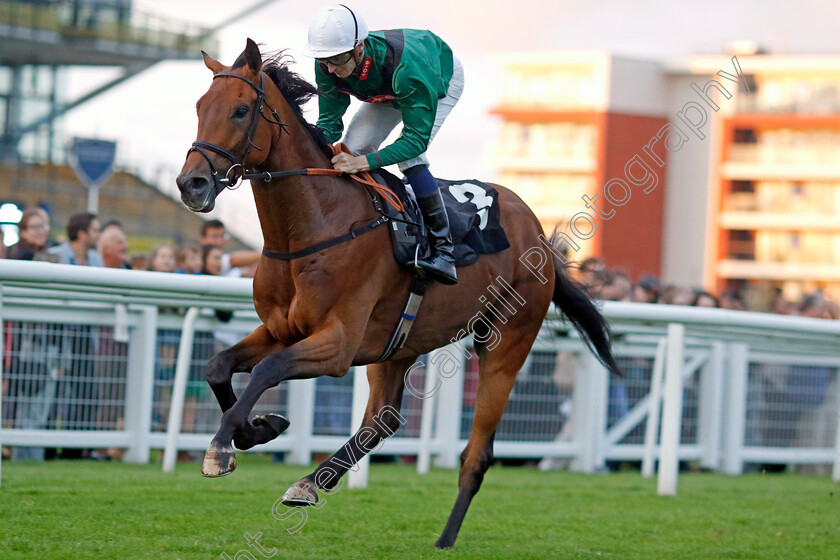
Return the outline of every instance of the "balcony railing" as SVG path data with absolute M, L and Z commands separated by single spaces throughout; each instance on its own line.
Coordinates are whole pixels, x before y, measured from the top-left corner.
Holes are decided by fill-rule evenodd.
M 766 81 L 758 84 L 757 90 L 751 96 L 737 96 L 737 113 L 797 114 L 810 115 L 835 114 L 840 113 L 840 80 L 835 79 L 819 81 L 799 80 L 790 79 L 781 81 Z
M 737 143 L 729 145 L 729 154 L 728 161 L 738 163 L 806 164 L 823 165 L 840 165 L 840 135 L 836 140 L 832 137 L 831 142 L 819 143 L 796 142 L 798 144 L 774 143 L 741 144 Z
M 840 231 L 840 222 L 835 214 L 826 212 L 822 214 L 812 213 L 787 213 L 780 208 L 775 212 L 724 211 L 720 214 L 719 221 L 722 228 L 734 230 L 752 230 L 807 231 Z
M 183 52 L 196 52 L 200 49 L 214 52 L 218 50 L 218 41 L 210 37 L 207 28 L 186 22 L 178 22 L 158 15 L 130 10 L 128 5 L 103 5 L 98 3 L 68 0 L 58 0 L 37 2 L 16 0 L 0 1 L 0 26 L 5 26 L 57 33 L 68 40 L 77 39 L 102 40 L 139 45 Z
M 754 193 L 732 193 L 725 198 L 723 206 L 724 214 L 733 214 L 732 223 L 749 216 L 751 220 L 770 219 L 766 216 L 783 217 L 803 225 L 812 226 L 811 218 L 822 220 L 829 218 L 835 220 L 835 227 L 840 227 L 840 221 L 836 219 L 838 193 L 822 190 L 811 193 L 807 189 L 803 195 L 794 194 L 792 189 L 768 189 L 760 188 Z M 758 219 L 757 214 L 763 217 Z

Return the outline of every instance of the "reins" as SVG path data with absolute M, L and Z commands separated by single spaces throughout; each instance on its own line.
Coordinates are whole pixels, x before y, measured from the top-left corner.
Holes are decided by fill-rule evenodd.
M 231 77 L 246 81 L 257 93 L 257 100 L 246 135 L 248 145 L 240 163 L 232 152 L 215 144 L 198 140 L 193 143 L 187 155 L 193 151 L 197 152 L 207 161 L 215 181 L 226 188 L 233 190 L 237 189 L 240 180 L 262 180 L 266 182 L 285 177 L 309 175 L 313 176 L 340 175 L 347 174 L 354 180 L 372 188 L 389 204 L 401 213 L 405 210 L 398 197 L 390 188 L 375 181 L 368 171 L 349 175 L 341 170 L 322 168 L 307 168 L 270 172 L 246 172 L 245 162 L 252 149 L 263 150 L 252 142 L 261 116 L 269 123 L 278 125 L 282 131 L 288 132 L 286 126 L 279 118 L 275 109 L 265 101 L 264 74 L 260 71 L 260 85 L 245 77 L 231 72 L 220 72 L 214 75 L 214 79 L 221 77 Z M 383 214 L 378 219 L 344 234 L 310 246 L 301 250 L 289 253 L 276 252 L 263 248 L 262 254 L 269 258 L 286 261 L 300 258 L 326 249 L 353 239 L 371 231 L 388 221 L 388 217 Z M 212 151 L 228 160 L 232 164 L 221 178 L 206 150 Z M 331 145 L 334 155 L 351 152 L 343 143 Z M 269 119 L 263 112 L 264 105 L 270 110 L 274 120 Z
M 349 174 L 335 169 L 321 168 L 303 168 L 290 170 L 274 172 L 264 172 L 244 173 L 239 177 L 244 180 L 262 180 L 269 183 L 272 179 L 303 175 L 320 176 L 330 175 L 334 176 L 347 174 L 352 179 L 362 184 L 372 187 L 389 204 L 400 212 L 404 212 L 404 207 L 398 197 L 390 188 L 375 181 L 368 171 L 354 174 Z M 334 154 L 345 153 L 351 153 L 349 149 L 341 142 L 331 146 Z

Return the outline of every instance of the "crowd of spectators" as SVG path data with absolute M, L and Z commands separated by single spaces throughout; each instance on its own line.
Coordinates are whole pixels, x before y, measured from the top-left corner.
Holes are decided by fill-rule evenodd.
M 252 277 L 261 252 L 249 250 L 223 252 L 229 236 L 223 223 L 216 219 L 203 222 L 200 232 L 200 241 L 187 241 L 181 244 L 165 243 L 155 246 L 147 253 L 135 253 L 129 256 L 129 244 L 121 222 L 113 219 L 101 224 L 99 217 L 92 213 L 86 212 L 72 215 L 66 225 L 66 234 L 54 237 L 50 235 L 52 230 L 49 213 L 42 207 L 33 207 L 24 211 L 18 225 L 18 242 L 9 247 L 3 246 L 0 258 L 54 262 L 64 264 L 194 274 L 208 274 L 238 277 Z
M 819 290 L 804 295 L 796 301 L 787 300 L 780 289 L 774 289 L 764 298 L 749 298 L 741 290 L 727 289 L 716 295 L 700 288 L 661 283 L 659 278 L 651 275 L 642 275 L 635 285 L 627 274 L 620 269 L 608 269 L 603 259 L 596 257 L 590 257 L 582 261 L 572 268 L 577 281 L 585 287 L 592 298 L 610 301 L 621 301 L 719 308 L 735 310 L 763 311 L 791 315 L 799 315 L 831 319 L 840 319 L 840 307 Z M 755 299 L 756 303 L 750 304 Z
M 60 426 L 65 429 L 122 429 L 123 419 L 119 404 L 124 401 L 127 343 L 114 336 L 113 327 L 26 322 L 7 323 L 4 358 L 8 372 L 3 381 L 3 424 L 21 429 L 41 429 Z M 206 274 L 239 277 L 252 277 L 261 253 L 257 251 L 224 252 L 224 247 L 229 237 L 221 220 L 208 220 L 202 224 L 198 241 L 159 244 L 146 253 L 129 254 L 129 244 L 121 223 L 117 219 L 102 223 L 97 215 L 87 212 L 75 214 L 67 221 L 65 234 L 53 237 L 49 214 L 46 208 L 34 207 L 24 211 L 18 225 L 19 240 L 0 254 L 5 259 L 44 261 L 62 264 L 189 274 Z M 171 388 L 180 332 L 161 329 L 158 333 L 158 360 L 155 379 L 159 416 L 163 417 Z M 40 447 L 17 447 L 12 451 L 15 459 L 41 460 L 55 456 L 66 458 L 120 458 L 121 449 L 47 449 Z M 193 420 L 198 393 L 205 387 L 203 368 L 195 367 L 190 370 L 190 387 L 201 389 L 188 391 L 183 424 L 187 432 Z M 204 347 L 197 332 L 194 362 L 206 361 L 219 348 L 221 338 L 228 344 L 236 341 L 205 332 Z M 4 456 L 12 450 L 4 449 Z

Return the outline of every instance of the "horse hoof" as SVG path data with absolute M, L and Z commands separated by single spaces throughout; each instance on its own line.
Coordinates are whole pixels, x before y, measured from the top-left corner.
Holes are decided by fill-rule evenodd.
M 282 498 L 282 503 L 287 506 L 291 507 L 304 506 L 314 506 L 318 501 L 318 496 L 313 484 L 311 482 L 302 480 L 297 482 L 286 491 Z
M 236 467 L 235 453 L 231 449 L 225 450 L 212 446 L 206 451 L 202 469 L 202 476 L 213 478 L 227 475 L 234 471 Z
M 252 425 L 255 427 L 264 426 L 272 429 L 275 433 L 275 438 L 284 432 L 291 425 L 288 419 L 281 415 L 273 414 L 267 414 L 263 416 L 256 416 L 252 421 Z
M 441 536 L 435 544 L 435 548 L 440 549 L 450 549 L 454 547 L 454 541 L 450 541 L 442 538 Z

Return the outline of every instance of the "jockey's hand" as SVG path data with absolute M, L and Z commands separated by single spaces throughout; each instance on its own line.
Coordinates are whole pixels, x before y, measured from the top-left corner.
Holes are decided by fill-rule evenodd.
M 342 171 L 351 174 L 369 170 L 369 165 L 367 159 L 364 155 L 360 156 L 355 156 L 345 153 L 340 153 L 332 158 L 331 162 L 332 162 L 334 169 Z

